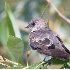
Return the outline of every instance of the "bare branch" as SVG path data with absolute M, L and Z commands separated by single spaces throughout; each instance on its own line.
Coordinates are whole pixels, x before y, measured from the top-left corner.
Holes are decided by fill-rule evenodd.
M 19 64 L 10 60 L 6 58 L 3 58 L 6 60 L 4 61 L 15 65 L 19 65 Z
M 6 67 L 11 67 L 9 65 L 2 63 L 0 63 L 2 65 Z
M 4 57 L 4 60 L 3 58 L 0 54 L 0 64 L 4 66 L 9 67 L 8 65 L 3 63 L 3 62 L 7 62 L 15 65 L 19 65 L 19 64 L 8 59 Z
M 70 24 L 70 19 L 67 18 L 55 7 L 51 1 L 52 0 L 46 0 L 54 9 L 61 18 L 62 18 Z

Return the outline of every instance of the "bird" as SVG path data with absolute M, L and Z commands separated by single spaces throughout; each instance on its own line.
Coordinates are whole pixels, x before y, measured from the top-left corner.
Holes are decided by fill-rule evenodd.
M 32 49 L 35 50 L 41 54 L 50 56 L 61 59 L 62 60 L 64 60 L 70 57 L 70 52 L 65 46 L 63 43 L 62 39 L 60 37 L 54 30 L 50 29 L 47 23 L 41 18 L 38 18 L 31 20 L 27 26 L 26 28 L 30 30 L 29 37 L 29 43 Z

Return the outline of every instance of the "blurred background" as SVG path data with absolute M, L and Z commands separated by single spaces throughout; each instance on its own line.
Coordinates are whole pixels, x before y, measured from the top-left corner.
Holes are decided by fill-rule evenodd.
M 7 0 L 3 1 L 5 0 L 0 0 L 0 55 L 2 55 L 7 58 L 11 60 L 11 59 L 8 53 L 7 48 L 7 46 L 10 44 L 8 44 L 10 40 L 9 35 L 17 37 L 21 39 L 23 43 L 24 47 L 23 45 L 21 48 L 23 51 L 23 53 L 20 59 L 19 58 L 19 63 L 20 63 L 25 66 L 27 65 L 27 60 L 28 62 L 28 64 L 31 65 L 42 61 L 44 59 L 40 55 L 40 54 L 35 51 L 32 50 L 31 49 L 30 45 L 29 47 L 29 42 L 28 37 L 29 31 L 25 28 L 28 24 L 29 21 L 36 18 L 40 18 L 46 6 L 47 5 L 48 5 L 43 15 L 42 19 L 44 19 L 47 23 L 49 19 L 49 27 L 58 33 L 62 39 L 66 47 L 70 50 L 70 24 L 68 23 L 63 19 L 59 16 L 58 15 L 53 8 L 54 7 L 52 7 L 49 5 L 48 4 L 45 0 Z M 51 1 L 60 12 L 66 17 L 70 19 L 70 0 L 51 0 Z M 59 68 L 60 65 L 59 63 L 59 66 L 55 66 L 58 68 Z M 15 54 L 16 50 L 19 50 L 17 49 L 15 50 L 14 51 Z M 54 66 L 52 66 L 54 69 L 55 64 Z M 18 54 L 17 52 L 16 56 Z M 51 67 L 51 66 L 49 67 L 50 69 Z M 31 52 L 29 51 L 31 50 Z

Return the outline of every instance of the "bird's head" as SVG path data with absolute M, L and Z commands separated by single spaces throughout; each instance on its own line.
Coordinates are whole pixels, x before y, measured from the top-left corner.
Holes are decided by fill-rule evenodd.
M 39 18 L 33 20 L 31 20 L 26 28 L 30 30 L 31 32 L 36 31 L 40 29 L 42 29 L 46 27 L 47 29 L 48 27 L 48 26 L 44 20 Z

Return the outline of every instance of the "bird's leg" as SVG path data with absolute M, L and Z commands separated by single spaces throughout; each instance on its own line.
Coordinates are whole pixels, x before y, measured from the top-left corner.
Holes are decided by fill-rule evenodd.
M 50 65 L 51 65 L 52 57 L 50 60 L 46 61 L 46 56 L 43 61 L 46 62 L 42 65 L 44 66 L 45 64 Z
M 52 59 L 51 57 L 51 59 L 47 61 L 48 65 L 51 65 Z
M 43 61 L 46 62 L 48 61 L 44 60 L 47 58 L 45 57 Z
M 46 63 L 43 63 L 43 66 L 48 63 L 47 62 L 46 60 L 45 62 L 46 56 L 43 61 Z

